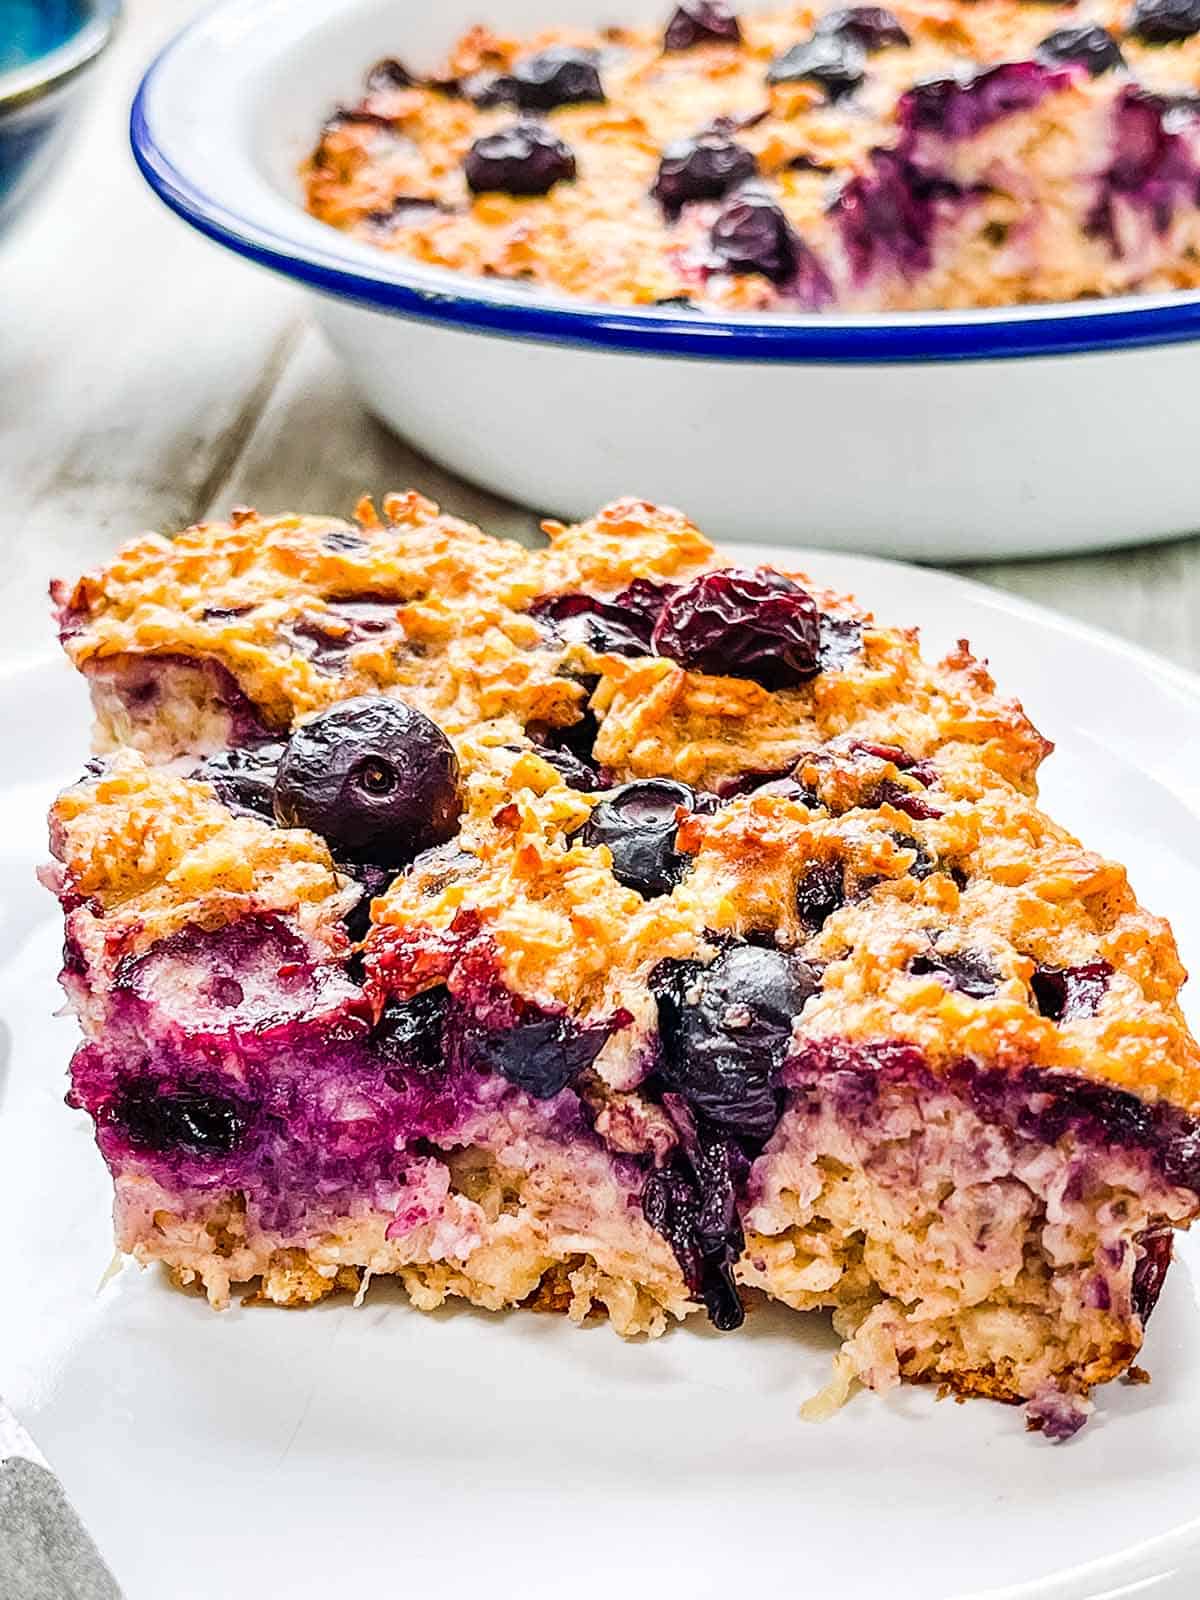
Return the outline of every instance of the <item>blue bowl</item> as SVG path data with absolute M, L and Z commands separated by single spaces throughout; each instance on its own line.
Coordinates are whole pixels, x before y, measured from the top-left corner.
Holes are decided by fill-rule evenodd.
M 111 39 L 120 7 L 119 0 L 0 0 L 0 232 L 5 231 L 39 191 L 65 144 L 85 95 L 90 67 Z

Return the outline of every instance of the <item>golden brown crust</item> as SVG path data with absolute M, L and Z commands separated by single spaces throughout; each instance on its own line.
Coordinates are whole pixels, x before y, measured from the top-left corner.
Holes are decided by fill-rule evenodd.
M 513 122 L 513 106 L 477 107 L 468 99 L 421 87 L 372 87 L 349 113 L 330 117 L 303 171 L 309 211 L 380 249 L 475 275 L 521 281 L 597 301 L 644 305 L 682 295 L 716 308 L 746 312 L 795 305 L 795 289 L 753 273 L 709 275 L 708 231 L 719 203 L 692 203 L 678 219 L 666 217 L 650 195 L 664 146 L 727 117 L 758 164 L 762 183 L 830 275 L 837 305 L 853 309 L 963 307 L 1196 286 L 1200 216 L 1185 202 L 1157 233 L 1131 225 L 1127 248 L 1117 250 L 1094 223 L 1097 180 L 1112 157 L 1114 107 L 1132 79 L 1121 72 L 1064 76 L 1041 102 L 937 151 L 935 178 L 959 188 L 958 202 L 946 208 L 927 263 L 889 262 L 862 280 L 830 214 L 831 198 L 871 167 L 872 152 L 903 142 L 897 101 L 915 83 L 1001 62 L 1030 61 L 1045 36 L 1082 20 L 1072 5 L 1030 5 L 1020 0 L 897 0 L 893 8 L 913 42 L 871 53 L 864 83 L 844 101 L 832 103 L 815 83 L 766 83 L 770 59 L 808 37 L 830 2 L 768 9 L 740 8 L 744 47 L 708 43 L 678 54 L 663 54 L 661 26 L 613 30 L 548 29 L 526 39 L 473 27 L 458 44 L 438 77 L 468 79 L 477 72 L 504 72 L 530 53 L 560 42 L 600 47 L 606 103 L 561 106 L 544 117 L 577 157 L 578 176 L 538 198 L 469 193 L 461 163 L 473 140 Z M 1115 31 L 1135 80 L 1153 91 L 1178 95 L 1200 84 L 1200 38 L 1162 47 L 1123 37 L 1130 11 L 1124 0 L 1094 0 L 1087 17 Z M 438 202 L 418 209 L 395 206 L 401 199 Z
M 624 500 L 577 528 L 550 527 L 550 548 L 538 552 L 487 538 L 412 494 L 386 500 L 384 522 L 364 507 L 359 530 L 324 518 L 238 516 L 232 522 L 134 542 L 107 568 L 63 592 L 67 652 L 83 668 L 112 655 L 216 660 L 276 728 L 346 695 L 380 688 L 421 705 L 453 736 L 464 773 L 464 811 L 455 863 L 400 876 L 375 904 L 372 944 L 448 931 L 461 912 L 475 912 L 513 990 L 584 1016 L 625 1008 L 649 1028 L 648 972 L 662 957 L 712 954 L 711 934 L 771 935 L 824 967 L 822 990 L 803 1011 L 800 1038 L 905 1039 L 921 1046 L 937 1070 L 966 1057 L 1013 1071 L 1031 1065 L 1112 1082 L 1143 1096 L 1200 1109 L 1200 1058 L 1175 999 L 1184 976 L 1168 925 L 1139 907 L 1122 868 L 1089 852 L 1036 807 L 1036 769 L 1049 746 L 963 643 L 939 666 L 922 660 L 914 631 L 879 626 L 846 599 L 813 589 L 825 612 L 862 621 L 862 649 L 801 687 L 772 693 L 747 680 L 692 673 L 661 657 L 626 658 L 554 641 L 527 612 L 536 595 L 580 591 L 612 596 L 637 577 L 679 582 L 722 559 L 680 514 Z M 145 942 L 191 919 L 211 925 L 255 907 L 296 908 L 328 930 L 340 915 L 345 889 L 319 839 L 231 816 L 206 786 L 150 767 L 128 751 L 104 774 L 63 795 L 54 813 L 55 844 L 74 892 L 102 906 L 109 930 Z M 700 788 L 794 764 L 803 793 L 766 787 L 684 820 L 678 842 L 693 864 L 672 894 L 645 899 L 615 879 L 607 850 L 578 841 L 594 800 L 566 786 L 528 731 L 580 716 L 586 693 L 580 677 L 596 684 L 589 703 L 600 724 L 595 753 L 613 779 L 670 773 Z M 398 597 L 395 628 L 316 666 L 292 624 L 303 612 L 381 594 Z M 1070 966 L 1100 960 L 1114 969 L 1096 1013 L 1057 1022 L 1039 1013 L 1029 984 L 1037 965 Z M 977 999 L 908 968 L 933 950 L 981 954 L 998 975 L 995 993 Z M 833 864 L 845 873 L 846 901 L 814 932 L 796 909 L 799 880 L 812 863 Z

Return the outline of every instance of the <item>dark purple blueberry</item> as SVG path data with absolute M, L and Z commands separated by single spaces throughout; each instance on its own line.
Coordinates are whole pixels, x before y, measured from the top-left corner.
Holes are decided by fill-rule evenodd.
M 884 778 L 874 785 L 870 792 L 863 796 L 861 803 L 864 808 L 875 808 L 886 804 L 901 811 L 914 820 L 927 820 L 938 819 L 944 815 L 943 810 L 931 803 L 918 793 L 907 788 L 896 779 Z
M 578 836 L 588 846 L 606 845 L 611 852 L 613 873 L 617 881 L 646 897 L 668 893 L 683 877 L 691 858 L 676 850 L 677 812 L 694 810 L 697 796 L 687 785 L 666 779 L 633 780 L 603 795 Z
M 1051 91 L 1069 84 L 1069 77 L 1060 70 L 1036 61 L 1019 61 L 987 66 L 966 76 L 931 79 L 916 83 L 901 99 L 899 113 L 902 123 L 913 131 L 930 131 L 950 139 L 968 139 L 1004 117 L 1033 108 Z
M 728 202 L 714 223 L 710 236 L 711 247 L 722 268 L 734 273 L 760 273 L 777 285 L 795 276 L 800 263 L 801 244 L 781 208 L 765 194 L 739 193 Z
M 369 71 L 366 78 L 366 87 L 369 92 L 377 92 L 414 87 L 418 81 L 400 61 L 394 58 L 386 58 L 376 63 Z
M 535 1098 L 548 1099 L 561 1091 L 577 1074 L 590 1066 L 614 1031 L 632 1020 L 627 1012 L 619 1012 L 602 1023 L 584 1026 L 568 1015 L 535 1014 L 506 1029 L 470 1028 L 467 1039 L 467 1054 L 475 1064 L 496 1072 Z
M 1147 44 L 1162 45 L 1186 40 L 1200 32 L 1200 0 L 1136 0 L 1127 29 L 1128 36 Z
M 373 1041 L 379 1054 L 392 1066 L 411 1069 L 419 1074 L 430 1074 L 443 1065 L 443 1034 L 448 1004 L 448 993 L 444 987 L 438 986 L 423 991 L 406 1000 L 387 999 L 373 1034 Z
M 280 633 L 297 652 L 324 670 L 340 671 L 348 651 L 365 640 L 400 631 L 397 613 L 399 602 L 394 598 L 365 596 L 330 600 L 323 610 L 303 613 L 281 626 Z
M 324 125 L 324 131 L 332 132 L 346 125 L 372 126 L 390 131 L 394 125 L 394 117 L 363 107 L 355 107 L 341 106 L 329 117 Z
M 604 102 L 606 98 L 599 73 L 597 51 L 561 44 L 547 48 L 518 62 L 510 72 L 517 105 L 524 111 L 545 112 L 565 105 Z
M 869 53 L 892 47 L 907 47 L 911 42 L 909 35 L 893 12 L 882 7 L 863 5 L 833 11 L 820 18 L 814 32 L 819 35 L 838 35 L 849 37 L 865 51 Z
M 817 33 L 808 40 L 795 45 L 772 60 L 767 71 L 767 82 L 773 85 L 796 83 L 812 83 L 823 90 L 830 100 L 836 101 L 856 90 L 866 77 L 866 54 L 861 45 L 849 34 Z
M 473 143 L 464 160 L 464 170 L 469 188 L 475 193 L 500 192 L 515 196 L 543 196 L 559 182 L 573 180 L 577 174 L 575 157 L 567 145 L 542 124 L 527 121 L 484 135 Z
M 808 964 L 777 949 L 741 943 L 724 950 L 708 968 L 696 962 L 662 961 L 650 975 L 650 985 L 658 1000 L 662 1051 L 660 1071 L 664 1083 L 712 1126 L 742 1137 L 765 1140 L 773 1132 L 779 1116 L 778 1079 L 789 1050 L 793 1023 L 819 987 L 819 978 Z
M 378 230 L 386 230 L 404 223 L 415 223 L 423 217 L 427 219 L 432 212 L 438 212 L 444 209 L 438 200 L 423 196 L 397 195 L 388 205 L 366 213 L 364 220 Z
M 407 864 L 419 851 L 449 839 L 455 833 L 461 808 L 458 762 L 451 742 L 425 714 L 397 699 L 380 695 L 346 699 L 295 728 L 279 764 L 274 790 L 274 815 L 282 826 L 308 828 L 324 837 L 336 856 L 392 868 Z
M 1115 250 L 1119 247 L 1112 202 L 1118 197 L 1147 211 L 1159 233 L 1166 233 L 1179 200 L 1191 205 L 1195 191 L 1195 168 L 1185 139 L 1180 134 L 1181 120 L 1191 122 L 1197 111 L 1193 96 L 1160 96 L 1130 85 L 1122 93 L 1116 113 L 1112 163 L 1101 179 L 1099 197 L 1087 224 L 1090 232 L 1107 237 Z
M 797 584 L 768 568 L 751 570 L 725 569 L 705 574 L 680 589 L 666 605 L 655 627 L 652 643 L 656 654 L 671 658 L 689 670 L 750 679 L 769 689 L 789 688 L 814 676 L 819 669 L 820 624 L 815 600 Z
M 655 300 L 653 304 L 656 308 L 665 309 L 695 310 L 702 309 L 687 295 L 681 294 L 679 295 L 666 296 Z
M 664 34 L 664 51 L 677 52 L 687 50 L 698 44 L 713 42 L 740 43 L 743 35 L 737 17 L 723 0 L 681 0 L 666 26 Z
M 1043 1016 L 1059 1023 L 1094 1016 L 1107 989 L 1113 970 L 1111 964 L 1102 959 L 1083 964 L 1064 968 L 1047 965 L 1039 966 L 1031 978 L 1031 985 L 1038 1008 Z
M 583 759 L 567 746 L 543 745 L 538 748 L 539 755 L 557 771 L 569 788 L 582 792 L 594 792 L 602 787 L 600 775 L 595 766 Z
M 976 999 L 988 998 L 995 994 L 1000 980 L 1000 974 L 987 956 L 978 951 L 942 952 L 935 951 L 914 957 L 909 965 L 909 972 L 916 976 L 935 976 L 950 988 Z
M 253 815 L 274 821 L 274 785 L 278 767 L 286 746 L 277 741 L 216 751 L 192 772 L 191 777 L 211 784 L 224 805 L 236 813 Z
M 923 843 L 911 835 L 895 832 L 892 837 L 896 845 L 900 848 L 914 852 L 915 859 L 907 874 L 922 882 L 938 869 L 938 860 Z
M 1105 28 L 1094 22 L 1057 30 L 1048 35 L 1037 47 L 1037 59 L 1050 65 L 1082 65 L 1090 76 L 1096 77 L 1111 69 L 1124 67 L 1125 60 L 1117 41 Z
M 1132 1308 L 1144 1327 L 1158 1301 L 1173 1254 L 1173 1231 L 1168 1225 L 1145 1230 L 1135 1242 L 1139 1253 L 1134 1270 L 1131 1287 Z
M 688 1170 L 678 1158 L 673 1165 L 648 1175 L 642 1197 L 643 1216 L 671 1245 L 691 1295 L 703 1302 L 713 1325 L 720 1331 L 734 1331 L 745 1319 L 732 1270 L 744 1248 L 744 1235 L 737 1207 L 736 1180 L 748 1163 L 735 1145 L 712 1130 L 698 1130 L 688 1142 Z
M 893 266 L 909 277 L 927 269 L 931 259 L 931 241 L 940 201 L 959 198 L 960 192 L 950 181 L 933 179 L 892 150 L 874 150 L 869 169 L 847 182 L 829 210 L 838 225 L 856 279 L 861 282 L 882 265 Z M 854 625 L 861 639 L 861 624 Z
M 810 862 L 800 873 L 795 893 L 795 906 L 800 922 L 809 933 L 819 932 L 827 919 L 845 903 L 844 868 L 840 862 Z
M 631 614 L 617 602 L 606 602 L 581 592 L 539 597 L 530 608 L 530 614 L 551 625 L 555 637 L 567 644 L 582 644 L 596 652 L 635 657 L 649 653 L 650 627 L 641 625 L 641 619 Z
M 668 216 L 677 216 L 684 205 L 692 201 L 718 199 L 757 174 L 757 161 L 751 152 L 724 133 L 707 130 L 693 137 L 677 140 L 664 147 L 657 176 L 651 192 Z
M 169 1090 L 146 1082 L 135 1082 L 123 1087 L 109 1109 L 108 1120 L 123 1130 L 133 1146 L 161 1155 L 180 1151 L 200 1155 L 228 1155 L 239 1149 L 247 1136 L 249 1122 L 245 1107 L 234 1098 L 184 1089 Z

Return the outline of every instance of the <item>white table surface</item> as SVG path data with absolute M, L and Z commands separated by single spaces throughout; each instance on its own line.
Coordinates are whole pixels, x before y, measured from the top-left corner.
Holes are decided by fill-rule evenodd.
M 0 666 L 52 646 L 44 589 L 50 575 L 70 575 L 105 558 L 122 539 L 150 527 L 170 531 L 243 502 L 265 510 L 348 511 L 360 494 L 416 486 L 452 510 L 498 533 L 534 538 L 537 517 L 457 482 L 364 414 L 289 285 L 233 258 L 171 217 L 142 184 L 127 150 L 126 110 L 139 74 L 155 49 L 195 8 L 195 0 L 127 0 L 127 16 L 72 154 L 37 213 L 0 250 Z M 1200 668 L 1200 539 L 1101 556 L 963 568 L 973 575 L 1129 637 L 1188 667 Z

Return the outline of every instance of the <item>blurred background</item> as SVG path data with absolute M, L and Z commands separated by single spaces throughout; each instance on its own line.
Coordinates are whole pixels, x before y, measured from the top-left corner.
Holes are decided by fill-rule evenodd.
M 5 553 L 0 598 L 0 664 L 52 646 L 44 596 L 49 575 L 73 573 L 104 558 L 120 541 L 146 528 L 170 530 L 236 506 L 347 513 L 359 495 L 416 486 L 451 510 L 500 533 L 535 539 L 538 517 L 461 484 L 395 439 L 361 409 L 290 285 L 227 255 L 168 214 L 142 183 L 128 150 L 127 110 L 139 77 L 153 54 L 200 7 L 192 0 L 128 0 L 115 43 L 92 72 L 89 101 L 65 159 L 30 214 L 0 240 L 0 535 Z M 1200 542 L 1187 539 L 1128 553 L 957 569 L 1151 646 L 1182 665 L 1200 667 Z M 819 527 L 804 536 L 819 546 Z

